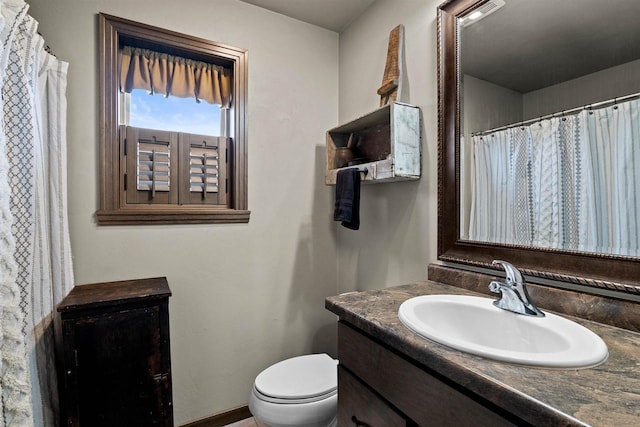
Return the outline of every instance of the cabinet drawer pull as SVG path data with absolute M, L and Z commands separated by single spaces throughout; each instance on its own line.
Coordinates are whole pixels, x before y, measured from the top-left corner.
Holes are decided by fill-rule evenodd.
M 368 423 L 358 420 L 358 419 L 355 415 L 351 417 L 351 421 L 353 422 L 355 426 L 360 427 L 371 427 Z
M 167 381 L 169 375 L 165 373 L 163 374 L 159 374 L 153 375 L 153 380 L 157 383 Z

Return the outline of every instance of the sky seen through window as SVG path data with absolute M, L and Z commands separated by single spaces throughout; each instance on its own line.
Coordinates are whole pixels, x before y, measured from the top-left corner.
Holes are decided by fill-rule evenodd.
M 160 94 L 149 95 L 146 90 L 136 89 L 131 92 L 130 105 L 130 125 L 136 127 L 216 136 L 220 136 L 220 106 L 208 103 L 204 101 L 196 102 L 194 98 L 180 98 L 173 96 L 166 98 Z

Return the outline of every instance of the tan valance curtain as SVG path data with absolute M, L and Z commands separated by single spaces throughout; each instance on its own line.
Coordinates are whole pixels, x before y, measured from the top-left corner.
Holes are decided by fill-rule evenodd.
M 203 100 L 212 104 L 219 104 L 223 109 L 231 106 L 231 70 L 220 66 L 144 49 L 125 46 L 122 50 L 122 62 L 120 80 L 120 90 L 129 93 L 134 89 L 146 89 L 150 94 L 159 93 L 167 96 L 171 95 L 184 98 L 193 97 L 198 101 Z

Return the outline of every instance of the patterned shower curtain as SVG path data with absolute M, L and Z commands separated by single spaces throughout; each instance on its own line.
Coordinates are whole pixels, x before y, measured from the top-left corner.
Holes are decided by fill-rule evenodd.
M 632 100 L 596 110 L 584 110 L 575 115 L 547 119 L 523 126 L 516 126 L 473 138 L 474 160 L 474 173 L 469 233 L 470 240 L 509 244 L 636 256 L 640 255 L 640 121 L 640 100 Z
M 584 184 L 589 198 L 584 207 L 586 211 L 581 227 L 589 228 L 589 232 L 580 243 L 580 249 L 599 252 L 635 256 L 640 256 L 640 100 L 636 99 L 591 112 L 583 112 L 584 135 L 587 141 L 585 157 L 591 163 L 590 168 L 592 172 Z
M 57 424 L 58 411 L 57 384 L 54 356 L 53 321 L 55 306 L 74 285 L 68 229 L 66 182 L 66 74 L 68 65 L 46 52 L 43 38 L 37 34 L 37 22 L 27 14 L 28 5 L 23 0 L 0 0 L 0 75 L 3 118 L 0 129 L 0 395 L 1 402 L 0 426 L 52 426 Z

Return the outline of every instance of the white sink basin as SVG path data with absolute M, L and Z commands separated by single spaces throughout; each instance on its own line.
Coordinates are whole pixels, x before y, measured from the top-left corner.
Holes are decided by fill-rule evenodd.
M 496 360 L 539 367 L 572 369 L 593 367 L 605 361 L 609 355 L 607 347 L 600 337 L 588 329 L 574 322 L 545 311 L 545 317 L 532 317 L 517 314 L 495 307 L 490 298 L 454 295 L 427 295 L 409 299 L 400 306 L 398 315 L 402 323 L 417 334 L 455 349 Z

